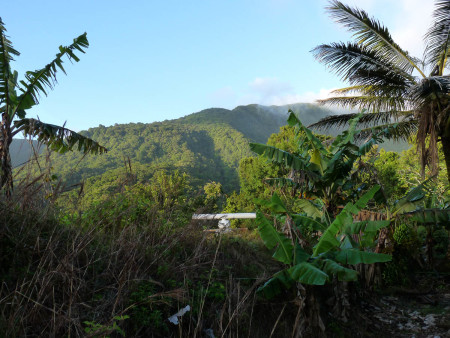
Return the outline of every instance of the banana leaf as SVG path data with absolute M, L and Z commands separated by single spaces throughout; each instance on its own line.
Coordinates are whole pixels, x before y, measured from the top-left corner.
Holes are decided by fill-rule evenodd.
M 268 249 L 272 249 L 275 247 L 277 247 L 273 257 L 274 258 L 283 263 L 288 264 L 292 263 L 293 249 L 293 245 L 291 240 L 287 238 L 284 234 L 278 232 L 272 224 L 264 217 L 260 211 L 258 211 L 256 219 L 257 219 L 259 233 L 264 243 Z

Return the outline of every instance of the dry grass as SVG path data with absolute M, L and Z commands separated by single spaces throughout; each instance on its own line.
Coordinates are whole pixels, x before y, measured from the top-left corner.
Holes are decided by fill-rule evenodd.
M 200 224 L 172 225 L 177 222 L 163 221 L 165 214 L 169 218 L 176 213 L 167 209 L 161 218 L 161 210 L 150 208 L 136 219 L 129 216 L 137 214 L 132 206 L 111 213 L 111 203 L 98 206 L 94 211 L 96 217 L 85 218 L 82 214 L 61 220 L 53 208 L 48 188 L 37 179 L 17 187 L 12 200 L 0 199 L 0 332 L 6 337 L 39 336 L 118 336 L 121 329 L 129 336 L 156 337 L 202 337 L 212 331 L 216 337 L 264 337 L 274 329 L 276 334 L 290 334 L 296 311 L 294 305 L 283 301 L 269 303 L 256 297 L 255 290 L 278 266 L 270 266 L 271 259 L 259 243 L 230 236 L 205 238 Z M 182 318 L 180 325 L 175 326 L 166 319 L 188 303 L 193 310 Z M 283 317 L 278 319 L 281 309 L 285 309 Z

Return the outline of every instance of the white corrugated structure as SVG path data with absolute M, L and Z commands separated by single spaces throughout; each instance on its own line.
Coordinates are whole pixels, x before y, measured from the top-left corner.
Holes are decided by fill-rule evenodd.
M 211 220 L 232 219 L 255 219 L 256 217 L 256 213 L 227 213 L 223 214 L 194 214 L 191 219 L 204 220 Z
M 224 214 L 194 214 L 191 219 L 200 220 L 219 220 L 218 226 L 219 228 L 218 232 L 227 232 L 231 231 L 230 226 L 230 219 L 255 219 L 256 217 L 256 213 L 228 213 Z

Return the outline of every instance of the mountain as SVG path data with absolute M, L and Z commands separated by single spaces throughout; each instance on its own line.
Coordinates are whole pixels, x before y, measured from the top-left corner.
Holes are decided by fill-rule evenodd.
M 108 149 L 108 153 L 101 155 L 84 155 L 75 151 L 61 155 L 56 153 L 51 156 L 51 166 L 55 174 L 63 178 L 68 186 L 85 180 L 88 188 L 101 194 L 111 193 L 123 186 L 123 177 L 132 177 L 139 182 L 149 180 L 157 170 L 178 171 L 188 173 L 192 185 L 198 187 L 210 181 L 221 182 L 225 191 L 229 192 L 239 188 L 237 169 L 241 159 L 252 155 L 248 142 L 258 142 L 265 143 L 270 135 L 279 131 L 280 127 L 286 124 L 289 109 L 293 110 L 306 126 L 334 112 L 323 107 L 311 104 L 300 103 L 286 106 L 270 106 L 254 105 L 239 106 L 232 110 L 217 108 L 210 108 L 178 119 L 146 124 L 141 123 L 118 124 L 108 127 L 102 126 L 91 128 L 80 133 L 97 141 Z M 27 154 L 26 150 L 18 152 L 12 151 L 13 163 L 23 163 Z M 15 141 L 14 151 L 20 146 Z
M 14 139 L 10 146 L 10 150 L 12 165 L 13 169 L 28 162 L 30 158 L 36 153 L 38 156 L 42 151 L 42 147 L 40 147 L 37 141 L 33 140 L 32 141 L 24 139 Z

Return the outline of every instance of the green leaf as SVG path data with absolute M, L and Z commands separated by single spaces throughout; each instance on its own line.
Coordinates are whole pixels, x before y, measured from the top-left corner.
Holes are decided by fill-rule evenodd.
M 262 144 L 256 143 L 250 143 L 250 149 L 254 152 L 260 155 L 264 156 L 273 162 L 279 164 L 281 164 L 287 167 L 298 171 L 307 169 L 312 170 L 320 170 L 317 166 L 312 165 L 303 159 L 290 153 L 274 147 Z
M 264 199 L 254 199 L 254 202 L 259 205 L 264 206 L 268 208 L 273 212 L 276 213 L 286 213 L 288 212 L 284 204 L 276 193 L 275 192 L 272 196 L 270 201 L 268 201 Z
M 424 224 L 433 224 L 437 225 L 440 224 L 444 225 L 448 228 L 450 228 L 450 209 L 424 209 L 411 212 L 407 214 L 411 216 L 411 220 Z
M 346 268 L 342 266 L 334 261 L 329 259 L 325 259 L 324 262 L 325 262 L 322 268 L 323 271 L 329 275 L 337 275 L 339 281 L 356 281 L 357 279 L 358 274 L 356 270 Z
M 297 201 L 296 200 L 296 205 L 304 212 L 309 216 L 313 218 L 317 218 L 321 219 L 323 215 L 323 209 L 315 203 L 313 201 L 306 199 L 301 199 Z
M 373 198 L 376 193 L 380 188 L 380 186 L 378 185 L 376 185 L 373 187 L 362 196 L 355 204 L 356 207 L 358 211 L 357 210 L 356 214 L 361 210 L 366 207 L 367 203 Z
M 47 145 L 53 150 L 62 153 L 72 150 L 75 145 L 78 144 L 78 150 L 82 151 L 85 153 L 106 153 L 107 149 L 91 139 L 66 128 L 50 124 L 44 123 L 38 120 L 26 118 L 20 120 L 14 121 L 14 127 L 24 132 L 25 136 L 37 137 L 38 141 Z
M 274 297 L 282 292 L 291 288 L 295 282 L 290 276 L 287 269 L 285 269 L 273 275 L 273 277 L 267 281 L 264 285 L 258 288 L 257 291 L 263 294 L 266 299 L 270 299 Z
M 423 204 L 422 202 L 427 193 L 430 189 L 430 184 L 433 181 L 434 177 L 426 180 L 419 185 L 413 188 L 401 199 L 397 203 L 392 213 L 393 215 L 400 214 L 412 211 L 416 209 L 419 205 Z
M 301 215 L 292 215 L 292 217 L 296 225 L 300 227 L 301 230 L 306 229 L 314 231 L 322 231 L 322 232 L 326 230 L 326 225 L 325 225 L 318 221 L 310 217 L 305 216 Z
M 258 224 L 258 230 L 261 237 L 264 243 L 268 249 L 272 249 L 277 246 L 277 248 L 273 256 L 276 259 L 283 263 L 288 264 L 292 263 L 293 249 L 292 241 L 281 233 L 279 233 L 271 223 L 264 217 L 260 211 L 258 211 L 256 219 Z
M 366 264 L 370 264 L 382 262 L 387 262 L 392 260 L 392 256 L 385 254 L 377 253 L 362 251 L 354 249 L 346 249 L 341 251 L 336 255 L 335 260 L 343 264 L 349 264 L 354 265 L 362 263 Z
M 375 232 L 382 228 L 386 227 L 390 224 L 390 220 L 383 220 L 379 221 L 367 221 L 355 222 L 351 224 L 348 224 L 343 231 L 345 233 L 350 235 L 353 234 L 358 234 L 366 232 Z
M 324 285 L 328 279 L 328 275 L 324 272 L 315 266 L 307 262 L 302 262 L 302 263 L 295 265 L 291 268 L 288 271 L 292 279 L 298 282 L 311 285 Z
M 300 245 L 301 244 L 296 243 L 295 247 L 294 256 L 294 264 L 298 264 L 304 262 L 305 262 L 312 256 L 306 252 Z
M 335 249 L 339 247 L 339 242 L 336 238 L 339 232 L 343 231 L 348 225 L 353 223 L 353 219 L 352 214 L 356 214 L 366 206 L 368 202 L 380 188 L 379 186 L 375 186 L 367 192 L 353 205 L 352 203 L 348 203 L 341 212 L 327 229 L 321 237 L 315 248 L 313 254 L 313 258 L 332 249 Z

